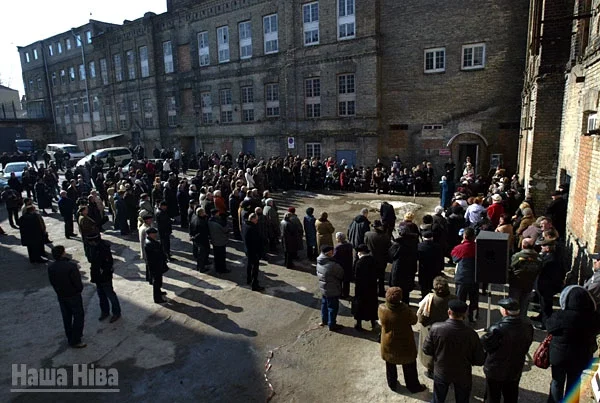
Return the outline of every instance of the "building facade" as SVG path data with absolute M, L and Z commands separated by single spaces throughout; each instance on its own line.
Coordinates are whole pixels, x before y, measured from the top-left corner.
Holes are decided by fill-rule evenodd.
M 147 148 L 176 146 L 188 151 L 244 151 L 267 157 L 290 152 L 308 157 L 345 159 L 352 165 L 372 165 L 378 156 L 387 159 L 397 154 L 410 165 L 428 158 L 440 169 L 450 156 L 461 166 L 467 155 L 476 161 L 479 172 L 487 173 L 488 168 L 501 159 L 508 167 L 515 167 L 528 7 L 518 0 L 477 2 L 464 0 L 441 6 L 431 0 L 420 2 L 377 0 L 268 1 L 264 0 L 167 0 L 167 12 L 159 15 L 148 13 L 142 18 L 116 25 L 93 21 L 69 32 L 20 48 L 27 100 L 55 118 L 58 134 L 70 142 L 120 134 L 124 143 L 143 144 Z M 72 41 L 67 53 L 66 40 Z M 428 29 L 414 30 L 419 25 Z

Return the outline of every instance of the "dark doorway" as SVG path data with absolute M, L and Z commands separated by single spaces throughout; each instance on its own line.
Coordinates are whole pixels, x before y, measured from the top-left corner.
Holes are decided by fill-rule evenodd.
M 256 151 L 256 149 L 255 138 L 251 137 L 253 138 L 244 138 L 243 141 L 243 151 L 245 154 L 249 153 L 254 155 Z
M 460 171 L 459 176 L 462 176 L 462 174 L 467 157 L 469 157 L 476 174 L 478 173 L 478 144 L 459 144 L 459 153 L 458 160 L 456 163 L 457 167 L 457 171 Z

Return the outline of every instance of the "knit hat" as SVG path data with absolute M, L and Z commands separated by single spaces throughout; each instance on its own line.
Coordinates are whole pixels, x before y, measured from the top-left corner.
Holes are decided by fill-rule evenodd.
M 385 297 L 387 303 L 397 304 L 401 302 L 402 302 L 403 292 L 401 288 L 399 287 L 391 287 L 387 289 Z

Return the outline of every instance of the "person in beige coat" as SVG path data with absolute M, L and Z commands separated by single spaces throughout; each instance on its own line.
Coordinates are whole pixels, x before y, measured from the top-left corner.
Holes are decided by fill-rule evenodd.
M 381 304 L 378 309 L 378 314 L 381 325 L 381 355 L 386 364 L 386 374 L 388 386 L 395 392 L 398 388 L 398 380 L 397 365 L 402 365 L 406 386 L 411 393 L 418 393 L 425 390 L 425 386 L 419 382 L 416 362 L 417 350 L 411 326 L 417 324 L 417 316 L 408 305 L 402 302 L 402 289 L 398 287 L 391 287 L 386 291 L 386 304 Z
M 328 212 L 323 212 L 320 217 L 316 222 L 317 240 L 317 250 L 321 251 L 321 247 L 326 246 L 324 245 L 334 246 L 333 237 L 334 232 L 335 234 L 335 229 L 331 223 L 328 219 Z

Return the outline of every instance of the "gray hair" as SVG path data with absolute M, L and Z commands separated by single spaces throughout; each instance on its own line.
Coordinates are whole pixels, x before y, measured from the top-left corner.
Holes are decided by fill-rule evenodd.
M 523 216 L 526 216 L 533 215 L 533 212 L 531 208 L 524 208 L 522 211 Z
M 335 238 L 341 242 L 345 241 L 346 239 L 346 235 L 341 232 L 337 232 L 335 236 L 337 237 Z
M 437 206 L 434 211 L 436 215 L 437 214 L 440 214 L 444 212 L 444 208 L 441 206 Z
M 363 208 L 364 209 L 361 209 L 360 213 L 362 214 L 360 215 L 364 215 L 368 214 L 369 211 L 368 208 Z

